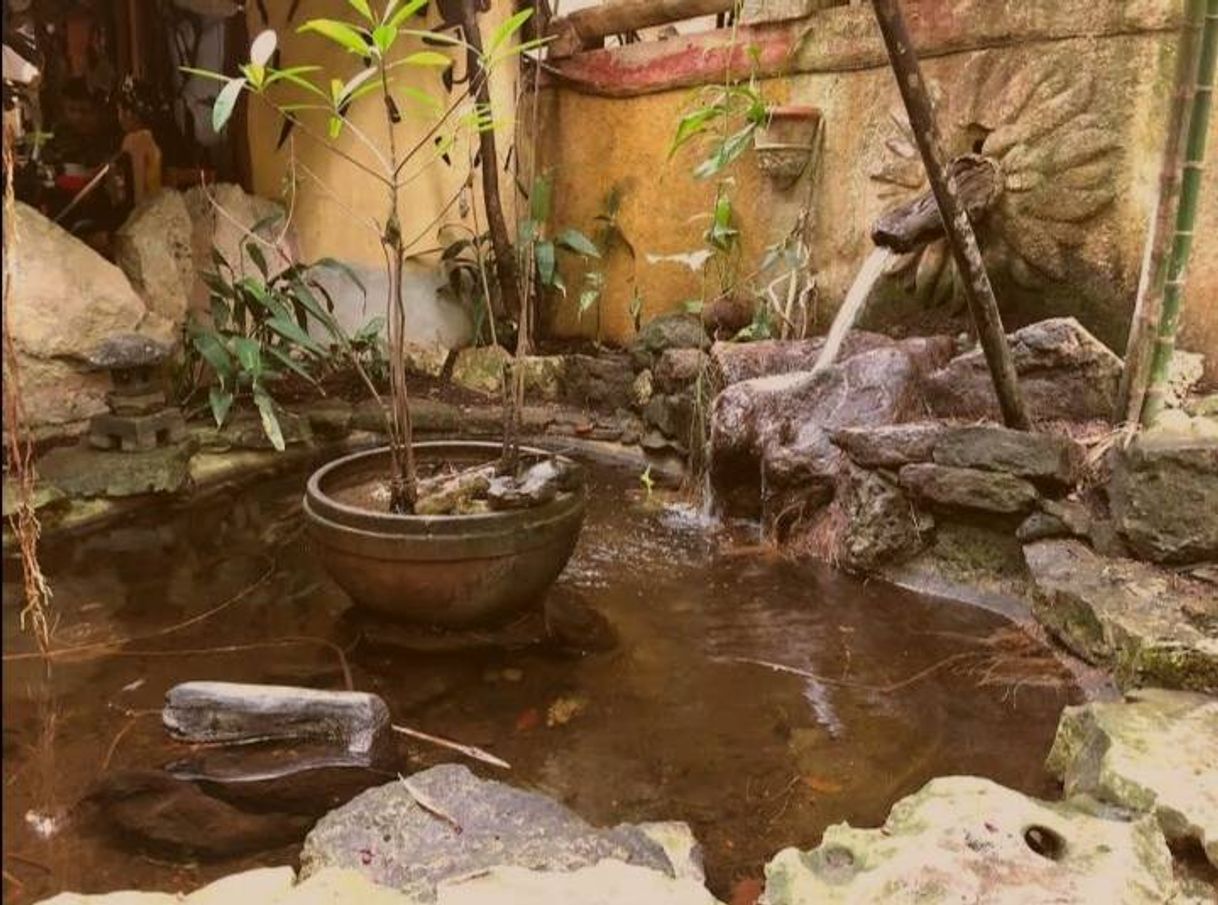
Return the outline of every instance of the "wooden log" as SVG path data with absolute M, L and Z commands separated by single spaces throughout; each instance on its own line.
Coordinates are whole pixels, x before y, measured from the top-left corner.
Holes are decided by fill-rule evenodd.
M 487 491 L 495 474 L 495 465 L 485 465 L 480 467 L 464 471 L 440 480 L 440 483 L 429 483 L 425 492 L 421 492 L 415 507 L 415 515 L 437 515 L 450 514 L 458 510 L 465 503 Z
M 598 46 L 606 36 L 625 33 L 709 15 L 716 15 L 734 10 L 737 0 L 611 0 L 572 13 L 554 20 L 549 31 L 555 38 L 549 46 L 551 57 L 569 56 L 581 50 Z
M 957 181 L 948 169 L 925 80 L 898 0 L 871 0 L 890 61 L 947 235 L 984 354 L 991 373 L 1003 418 L 1008 427 L 1029 431 L 1031 425 L 1019 386 L 997 303 L 977 241 L 961 198 Z
M 508 476 L 499 477 L 492 482 L 487 494 L 492 510 L 524 509 L 542 505 L 554 499 L 559 492 L 577 487 L 581 477 L 578 467 L 556 460 L 547 459 L 532 466 L 519 478 Z
M 901 254 L 907 254 L 925 245 L 944 237 L 946 233 L 942 217 L 932 191 L 928 192 L 880 216 L 872 226 L 871 237 L 875 244 Z M 948 168 L 957 181 L 963 204 L 973 225 L 979 223 L 1001 196 L 1003 188 L 999 169 L 996 161 L 977 155 L 964 155 L 951 161 Z
M 325 739 L 343 743 L 350 754 L 370 753 L 389 737 L 389 713 L 385 702 L 376 695 L 362 692 L 328 691 L 300 687 L 201 681 L 182 683 L 169 690 L 162 713 L 163 724 L 172 735 L 187 742 L 209 744 L 238 744 L 296 739 Z

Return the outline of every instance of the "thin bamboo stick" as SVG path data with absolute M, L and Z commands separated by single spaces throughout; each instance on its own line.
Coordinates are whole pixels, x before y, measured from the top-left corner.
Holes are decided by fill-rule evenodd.
M 1141 419 L 1143 426 L 1151 426 L 1162 411 L 1179 322 L 1200 194 L 1213 95 L 1215 72 L 1218 67 L 1218 0 L 1207 0 L 1201 47 L 1188 134 L 1186 155 L 1182 170 L 1180 196 L 1173 239 L 1164 288 L 1162 309 L 1151 367 L 1150 379 Z
M 1176 89 L 1172 101 L 1162 162 L 1155 213 L 1148 230 L 1142 271 L 1126 349 L 1124 369 L 1113 419 L 1114 424 L 1124 424 L 1131 433 L 1137 426 L 1149 383 L 1155 336 L 1162 309 L 1165 263 L 1171 239 L 1171 221 L 1179 200 L 1180 176 L 1184 161 L 1185 137 L 1189 132 L 1192 92 L 1196 82 L 1200 43 L 1206 0 L 1187 0 L 1185 19 L 1177 53 Z
M 1021 393 L 994 292 L 955 177 L 948 169 L 926 84 L 898 0 L 871 0 L 893 70 L 944 226 L 983 351 L 992 376 L 1004 421 L 1008 427 L 1030 431 L 1031 424 Z

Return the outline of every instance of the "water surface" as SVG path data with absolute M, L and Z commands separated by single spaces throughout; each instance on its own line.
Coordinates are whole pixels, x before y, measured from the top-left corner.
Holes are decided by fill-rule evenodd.
M 151 859 L 93 824 L 70 817 L 71 805 L 107 770 L 159 766 L 183 753 L 165 738 L 157 713 L 167 689 L 179 681 L 211 679 L 343 687 L 342 648 L 356 687 L 384 695 L 396 721 L 486 748 L 513 765 L 510 775 L 476 764 L 476 771 L 551 793 L 596 823 L 669 819 L 688 820 L 704 846 L 712 890 L 725 899 L 740 879 L 759 876 L 765 860 L 787 844 L 809 848 L 834 821 L 878 826 L 893 802 L 937 774 L 976 773 L 1036 795 L 1054 791 L 1042 765 L 1061 708 L 1079 695 L 1051 658 L 995 614 L 788 562 L 755 542 L 751 526 L 711 532 L 678 498 L 646 494 L 633 474 L 600 471 L 594 475 L 589 515 L 577 554 L 560 581 L 559 593 L 578 596 L 610 616 L 622 641 L 613 653 L 580 656 L 536 650 L 428 654 L 374 649 L 358 644 L 343 616 L 349 601 L 319 569 L 302 528 L 299 475 L 265 483 L 242 496 L 148 513 L 85 537 L 44 545 L 57 620 L 55 645 L 82 649 L 50 665 L 21 657 L 31 646 L 18 628 L 20 581 L 12 564 L 5 570 L 4 815 L 6 901 L 25 902 L 66 889 L 97 893 L 118 888 L 191 889 L 221 874 L 259 864 L 292 862 L 297 846 L 219 862 L 188 865 Z M 453 758 L 442 750 L 402 743 L 403 771 Z M 775 670 L 763 662 L 815 674 L 824 681 Z M 91 645 L 133 638 L 118 652 Z

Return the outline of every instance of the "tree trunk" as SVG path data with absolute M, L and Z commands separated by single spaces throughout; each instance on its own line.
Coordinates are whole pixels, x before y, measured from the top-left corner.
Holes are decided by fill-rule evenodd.
M 871 0 L 893 70 L 962 281 L 965 294 L 994 383 L 1004 421 L 1008 427 L 1028 431 L 1031 425 L 1021 394 L 994 293 L 954 175 L 948 170 L 925 81 L 901 11 L 899 0 Z
M 1151 426 L 1163 410 L 1166 387 L 1175 346 L 1200 193 L 1218 54 L 1218 0 L 1207 0 L 1194 92 L 1175 228 L 1164 286 L 1162 308 L 1150 371 L 1150 381 L 1142 411 L 1141 424 Z

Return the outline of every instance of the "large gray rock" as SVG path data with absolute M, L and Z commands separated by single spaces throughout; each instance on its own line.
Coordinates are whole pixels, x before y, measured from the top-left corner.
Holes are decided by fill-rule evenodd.
M 23 399 L 30 426 L 40 433 L 68 430 L 106 409 L 105 397 L 110 388 L 108 375 L 87 373 L 86 357 L 113 334 L 139 332 L 166 341 L 173 336 L 170 322 L 151 314 L 122 271 L 80 241 L 25 204 L 17 203 L 12 210 L 14 239 L 11 251 L 12 284 L 7 305 L 8 326 L 14 343 Z
M 918 519 L 910 500 L 898 487 L 875 472 L 854 468 L 844 482 L 841 501 L 846 523 L 839 540 L 837 554 L 840 564 L 854 571 L 869 572 L 899 562 L 917 551 L 921 543 L 921 533 Z
M 803 340 L 765 340 L 747 343 L 717 342 L 710 348 L 711 372 L 720 387 L 759 377 L 813 370 L 825 343 L 825 337 L 814 337 Z M 919 379 L 946 364 L 954 348 L 953 339 L 945 336 L 920 337 L 897 341 L 880 334 L 854 329 L 846 335 L 837 356 L 838 362 L 868 351 L 896 346 L 909 355 L 915 366 Z
M 1008 336 L 1021 390 L 1032 417 L 1037 420 L 1061 420 L 1084 421 L 1109 418 L 1115 404 L 1122 367 L 1119 357 L 1088 332 L 1074 318 L 1056 318 L 1029 325 Z M 976 349 L 953 359 L 925 380 L 925 395 L 933 414 L 942 417 L 1002 419 L 989 371 L 981 349 Z
M 698 348 L 668 349 L 658 357 L 653 374 L 653 383 L 655 390 L 661 393 L 674 394 L 691 390 L 706 371 L 710 360 L 706 352 Z
M 645 324 L 631 343 L 630 353 L 636 369 L 652 368 L 663 352 L 670 349 L 689 348 L 704 349 L 710 347 L 710 340 L 706 333 L 701 320 L 697 315 L 679 312 L 657 316 Z
M 636 378 L 629 354 L 602 352 L 596 355 L 575 354 L 567 356 L 561 394 L 563 400 L 583 407 L 612 411 L 631 408 L 639 402 L 635 384 Z
M 1145 563 L 1102 557 L 1077 540 L 1046 540 L 1026 545 L 1023 553 L 1034 584 L 1034 614 L 1066 647 L 1089 662 L 1111 667 L 1121 687 L 1158 686 L 1218 693 L 1218 598 L 1211 585 L 1179 576 Z
M 1170 853 L 1156 822 L 1147 816 L 1128 821 L 1093 816 L 1069 805 L 1041 802 L 984 779 L 969 776 L 933 779 L 917 793 L 898 802 L 880 830 L 855 829 L 844 823 L 828 827 L 819 846 L 811 851 L 783 850 L 766 867 L 765 905 L 857 905 L 911 905 L 915 903 L 978 903 L 1016 905 L 1117 903 L 1132 905 L 1167 902 L 1175 891 Z
M 977 425 L 950 429 L 939 440 L 934 449 L 934 462 L 944 465 L 1001 472 L 1024 478 L 1041 487 L 1059 491 L 1074 487 L 1083 456 L 1078 444 L 1066 437 L 1013 430 L 995 425 Z
M 854 463 L 866 468 L 897 468 L 907 464 L 931 461 L 938 440 L 948 428 L 942 422 L 924 421 L 904 424 L 843 428 L 832 432 L 833 442 L 847 454 Z
M 1218 864 L 1218 699 L 1200 694 L 1149 688 L 1129 693 L 1123 702 L 1095 702 L 1064 709 L 1046 767 L 1063 782 L 1066 796 L 1082 794 L 1135 811 L 1154 814 L 1169 842 L 1194 841 L 1202 846 L 1212 864 Z
M 380 884 L 399 889 L 424 902 L 435 901 L 437 884 L 502 865 L 536 870 L 576 870 L 610 858 L 672 874 L 672 868 L 662 848 L 636 827 L 624 826 L 612 829 L 596 829 L 560 804 L 544 796 L 493 781 L 477 779 L 464 765 L 444 764 L 365 792 L 319 821 L 307 837 L 301 855 L 301 872 L 306 877 L 325 867 L 352 867 Z
M 115 260 L 146 304 L 147 308 L 175 325 L 181 325 L 185 320 L 196 277 L 192 243 L 193 225 L 183 195 L 174 189 L 166 188 L 135 209 L 115 235 Z
M 926 463 L 916 463 L 902 467 L 899 474 L 901 486 L 925 502 L 957 509 L 972 510 L 1008 515 L 1020 514 L 1031 510 L 1040 498 L 1035 487 L 1023 479 L 1004 473 Z
M 55 448 L 37 460 L 40 476 L 70 496 L 91 498 L 96 497 L 118 498 L 148 494 L 173 494 L 187 489 L 191 481 L 189 462 L 194 449 L 192 444 L 181 444 L 138 452 L 117 452 L 96 450 L 86 445 Z
M 1113 513 L 1119 531 L 1135 553 L 1142 558 L 1165 563 L 1183 563 L 1218 559 L 1218 439 L 1179 438 L 1151 433 L 1137 440 L 1127 449 L 1116 453 L 1110 492 Z
M 817 508 L 831 500 L 837 479 L 848 460 L 830 439 L 830 431 L 851 426 L 888 424 L 906 420 L 920 408 L 915 365 L 909 354 L 894 346 L 857 354 L 818 373 L 798 372 L 748 380 L 728 386 L 715 400 L 712 414 L 710 476 L 719 506 L 731 514 L 756 515 L 765 510 L 776 515 Z

